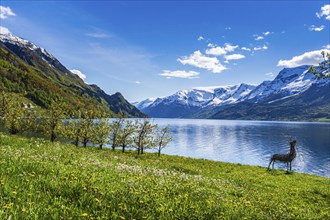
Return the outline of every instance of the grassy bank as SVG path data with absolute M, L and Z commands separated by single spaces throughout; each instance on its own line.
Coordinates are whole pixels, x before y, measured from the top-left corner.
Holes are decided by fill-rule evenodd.
M 53 143 L 40 139 L 21 138 L 0 133 L 0 219 L 245 219 L 330 219 L 330 179 L 316 176 L 295 173 L 287 174 L 282 170 L 268 172 L 265 168 L 162 155 L 158 157 L 154 154 L 146 154 L 137 156 L 135 152 L 122 153 L 92 148 L 83 148 L 61 143 Z

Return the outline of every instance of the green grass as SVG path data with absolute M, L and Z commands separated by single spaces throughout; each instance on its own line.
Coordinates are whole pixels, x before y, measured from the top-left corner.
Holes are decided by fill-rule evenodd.
M 146 154 L 138 156 L 134 151 L 123 154 L 105 149 L 75 147 L 69 144 L 53 143 L 40 139 L 11 136 L 0 133 L 0 219 L 245 219 L 330 219 L 330 179 L 311 175 L 294 173 L 287 174 L 282 170 L 267 171 L 266 168 L 164 155 L 159 157 L 155 154 Z

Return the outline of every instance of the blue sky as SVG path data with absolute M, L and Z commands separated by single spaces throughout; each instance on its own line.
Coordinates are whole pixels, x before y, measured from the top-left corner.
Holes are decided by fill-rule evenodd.
M 70 70 L 78 70 L 86 76 L 85 82 L 96 84 L 110 94 L 120 91 L 129 101 L 139 101 L 152 97 L 167 96 L 179 90 L 193 87 L 229 85 L 243 83 L 258 84 L 265 80 L 272 80 L 282 68 L 308 64 L 314 64 L 321 60 L 320 50 L 330 50 L 330 33 L 329 29 L 330 15 L 330 1 L 169 1 L 23 1 L 1 0 L 1 26 L 7 28 L 14 34 L 31 41 L 37 45 L 43 47 L 55 56 Z

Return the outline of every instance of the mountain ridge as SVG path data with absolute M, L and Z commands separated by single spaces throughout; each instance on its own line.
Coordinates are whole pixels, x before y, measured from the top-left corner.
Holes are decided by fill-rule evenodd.
M 317 118 L 330 118 L 330 97 L 328 96 L 330 89 L 330 79 L 318 79 L 312 74 L 308 70 L 310 66 L 304 65 L 293 68 L 285 68 L 272 80 L 265 81 L 258 85 L 250 85 L 243 83 L 231 86 L 199 87 L 193 88 L 189 90 L 181 90 L 176 93 L 178 95 L 172 95 L 162 98 L 148 99 L 134 104 L 143 112 L 153 117 L 185 118 L 204 118 L 227 119 L 289 120 L 295 118 L 298 120 L 317 120 Z M 177 96 L 182 95 L 177 99 L 186 100 L 195 96 L 202 97 L 206 94 L 210 95 L 210 91 L 213 96 L 207 105 L 191 105 L 195 101 L 190 99 L 190 103 L 181 103 L 176 100 L 170 100 Z M 316 91 L 321 98 L 318 103 L 301 103 L 301 100 L 307 99 L 312 96 L 316 99 L 311 91 Z M 289 110 L 291 106 L 298 106 L 307 111 L 299 111 L 299 114 Z M 187 91 L 194 92 L 188 98 Z M 243 86 L 243 92 L 238 89 Z M 206 97 L 203 102 L 206 103 Z M 265 111 L 261 108 L 268 109 Z
M 60 98 L 67 102 L 73 106 L 84 106 L 88 103 L 92 104 L 94 108 L 104 111 L 111 117 L 120 112 L 129 117 L 146 117 L 146 115 L 140 112 L 136 107 L 132 105 L 119 93 L 109 95 L 96 85 L 88 85 L 77 75 L 68 70 L 64 65 L 45 49 L 37 46 L 29 41 L 16 36 L 9 32 L 0 33 L 0 56 L 1 54 L 0 65 L 1 70 L 0 79 L 0 88 L 10 92 L 17 93 L 27 98 L 32 102 L 46 109 L 50 105 L 51 101 Z

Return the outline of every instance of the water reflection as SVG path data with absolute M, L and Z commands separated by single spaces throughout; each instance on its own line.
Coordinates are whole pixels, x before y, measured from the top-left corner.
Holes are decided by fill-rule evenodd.
M 299 172 L 308 173 L 330 177 L 330 123 L 308 123 L 284 122 L 235 121 L 175 119 L 155 119 L 155 123 L 164 126 L 169 124 L 173 133 L 173 141 L 162 151 L 167 154 L 177 155 L 221 161 L 262 166 L 266 167 L 272 154 L 277 153 L 287 153 L 289 150 L 288 140 L 292 139 L 297 139 L 297 156 L 293 163 L 293 171 Z M 287 169 L 285 164 L 275 163 L 276 168 Z

